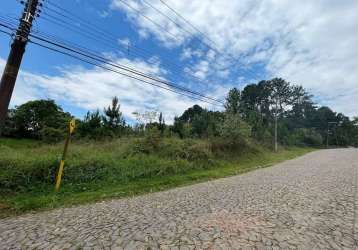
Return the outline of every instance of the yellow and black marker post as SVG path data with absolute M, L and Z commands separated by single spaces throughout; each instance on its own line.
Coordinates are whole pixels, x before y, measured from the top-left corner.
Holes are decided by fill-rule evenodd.
M 74 131 L 75 127 L 75 119 L 72 119 L 69 124 L 68 132 L 67 135 L 65 143 L 64 149 L 60 163 L 59 169 L 58 172 L 56 179 L 55 192 L 59 191 L 60 186 L 63 172 L 65 162 L 65 158 L 67 153 L 67 151 L 71 136 Z

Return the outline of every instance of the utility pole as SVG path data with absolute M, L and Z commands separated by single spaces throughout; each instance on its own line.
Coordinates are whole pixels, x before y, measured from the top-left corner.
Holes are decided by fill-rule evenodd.
M 328 150 L 329 138 L 329 122 L 327 125 L 327 129 L 326 142 L 326 147 Z
M 26 3 L 22 1 L 25 5 L 20 22 L 15 35 L 7 61 L 1 80 L 0 85 L 0 137 L 2 133 L 5 120 L 7 116 L 8 108 L 11 98 L 16 81 L 19 70 L 25 49 L 32 26 L 33 21 L 38 13 L 38 6 L 42 6 L 39 0 L 27 0 Z
M 275 152 L 278 152 L 278 130 L 277 132 L 278 128 L 278 123 L 277 112 L 275 115 L 275 125 L 274 138 L 275 136 L 274 141 L 275 139 L 274 144 L 274 145 L 275 149 L 274 147 Z
M 339 122 L 328 122 L 327 124 L 327 128 L 326 143 L 326 147 L 328 150 L 329 142 L 329 125 L 332 124 L 336 124 Z

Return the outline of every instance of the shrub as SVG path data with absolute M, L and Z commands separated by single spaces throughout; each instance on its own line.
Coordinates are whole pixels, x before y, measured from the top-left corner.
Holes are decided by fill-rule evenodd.
M 66 134 L 65 130 L 63 129 L 59 129 L 50 127 L 46 127 L 42 129 L 40 135 L 41 133 L 41 138 L 44 142 L 49 143 L 54 143 L 65 140 Z
M 198 142 L 194 144 L 187 147 L 187 160 L 192 161 L 206 161 L 212 158 L 212 154 L 210 146 L 207 142 Z
M 220 139 L 215 138 L 212 142 L 212 147 L 213 151 L 232 151 L 240 149 L 242 146 L 246 145 L 251 133 L 251 127 L 247 123 L 242 120 L 238 114 L 226 114 L 224 121 L 220 128 Z
M 136 140 L 133 147 L 131 151 L 135 154 L 138 153 L 143 153 L 147 154 L 156 152 L 160 149 L 162 145 L 163 139 L 160 132 L 157 127 L 153 127 L 148 129 L 145 131 L 145 137 L 140 139 Z
M 322 145 L 323 141 L 323 139 L 321 135 L 315 131 L 311 129 L 300 128 L 293 131 L 285 140 L 288 145 L 305 146 L 305 145 L 312 146 L 317 146 Z

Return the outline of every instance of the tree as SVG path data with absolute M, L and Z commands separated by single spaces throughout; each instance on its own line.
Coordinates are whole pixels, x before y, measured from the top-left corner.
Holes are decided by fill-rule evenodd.
M 195 106 L 189 108 L 183 112 L 183 114 L 177 119 L 179 119 L 183 122 L 188 123 L 192 123 L 192 120 L 193 122 L 195 116 L 200 115 L 204 112 L 204 110 L 201 106 L 197 105 L 193 105 Z
M 189 108 L 183 112 L 182 116 L 174 118 L 173 132 L 177 133 L 181 137 L 187 137 L 187 136 L 203 138 L 203 137 L 208 138 L 206 137 L 217 136 L 219 133 L 219 125 L 223 119 L 223 113 L 219 112 L 209 111 L 200 107 L 199 105 L 195 105 Z
M 117 133 L 121 132 L 119 130 L 125 126 L 125 122 L 123 116 L 121 111 L 120 113 L 120 106 L 119 101 L 117 97 L 112 98 L 112 104 L 106 108 L 104 110 L 104 114 L 103 118 L 104 126 L 116 133 Z
M 274 147 L 276 153 L 278 149 L 278 117 L 283 114 L 283 113 L 288 105 L 292 104 L 293 97 L 293 93 L 292 88 L 289 83 L 284 80 L 281 78 L 275 78 L 271 80 L 270 80 L 266 86 L 270 94 L 269 98 L 271 110 L 274 117 L 274 122 L 275 126 L 274 133 Z
M 132 113 L 136 118 L 136 119 L 140 125 L 143 129 L 147 127 L 148 123 L 150 128 L 151 126 L 151 124 L 155 121 L 158 116 L 158 112 L 156 111 L 146 111 L 142 113 L 136 111 Z
M 241 101 L 240 105 L 243 119 L 251 125 L 252 129 L 252 135 L 257 139 L 261 141 L 266 140 L 267 134 L 270 132 L 269 127 L 269 123 L 271 118 L 270 105 L 269 99 L 270 93 L 269 89 L 265 86 L 269 83 L 266 81 L 261 81 L 257 84 L 250 84 L 246 86 L 243 90 L 241 94 Z
M 72 118 L 70 114 L 63 112 L 62 108 L 57 105 L 53 100 L 36 100 L 34 101 L 30 101 L 15 108 L 12 118 L 13 119 L 14 131 L 15 136 L 25 138 L 41 139 L 41 130 L 47 128 L 60 129 L 64 130 L 67 128 L 69 120 Z
M 77 129 L 79 137 L 88 137 L 94 139 L 98 139 L 103 136 L 104 136 L 104 133 L 103 118 L 100 113 L 99 110 L 97 110 L 93 112 L 88 111 L 85 116 L 83 120 L 83 121 L 78 124 L 78 129 Z
M 16 129 L 14 117 L 15 115 L 16 109 L 9 109 L 8 112 L 4 125 L 2 132 L 2 136 L 7 137 L 16 137 Z
M 236 88 L 233 88 L 232 90 L 231 88 L 226 98 L 226 102 L 225 106 L 226 112 L 233 114 L 238 114 L 240 110 L 240 105 L 241 95 L 240 91 Z
M 165 128 L 166 124 L 165 126 L 165 122 L 162 112 L 160 112 L 159 117 L 158 121 L 159 120 L 158 128 L 162 135 L 163 135 Z
M 178 134 L 181 138 L 192 136 L 196 136 L 196 137 L 201 135 L 201 129 L 199 128 L 202 124 L 201 116 L 206 112 L 203 108 L 198 105 L 194 105 L 194 106 L 189 108 L 183 112 L 182 116 L 174 118 L 173 132 Z M 195 124 L 195 129 L 193 128 L 193 124 Z
M 225 140 L 225 144 L 224 148 L 231 150 L 236 150 L 241 145 L 245 145 L 251 133 L 251 129 L 249 125 L 244 121 L 236 114 L 226 113 L 223 122 L 221 123 L 220 130 L 220 137 L 224 139 Z

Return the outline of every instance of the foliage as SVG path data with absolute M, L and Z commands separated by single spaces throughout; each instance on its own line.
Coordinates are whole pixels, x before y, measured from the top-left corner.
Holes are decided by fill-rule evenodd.
M 329 146 L 358 146 L 358 118 L 351 119 L 324 106 L 319 108 L 312 100 L 312 96 L 301 87 L 293 85 L 282 79 L 276 78 L 270 80 L 248 85 L 240 91 L 235 88 L 230 90 L 226 99 L 225 111 L 212 111 L 195 105 L 184 111 L 182 115 L 175 117 L 172 125 L 165 124 L 163 112 L 154 111 L 134 112 L 138 124 L 126 125 L 117 96 L 113 98 L 110 106 L 100 111 L 89 111 L 82 120 L 76 119 L 77 128 L 70 148 L 65 168 L 62 193 L 58 195 L 53 194 L 54 175 L 57 169 L 68 123 L 72 116 L 64 112 L 54 101 L 48 100 L 31 101 L 10 110 L 3 130 L 6 137 L 29 138 L 37 140 L 0 139 L 0 200 L 22 209 L 27 209 L 54 205 L 54 200 L 68 204 L 79 197 L 85 201 L 102 198 L 105 191 L 109 196 L 123 196 L 122 191 L 127 195 L 152 189 L 174 186 L 199 180 L 234 174 L 252 168 L 258 164 L 269 163 L 299 154 L 285 151 L 274 154 L 268 152 L 267 145 L 272 144 L 275 124 L 277 121 L 278 141 L 283 145 L 323 147 L 328 142 Z M 302 148 L 294 151 L 303 153 L 309 150 Z
M 67 125 L 71 118 L 71 116 L 69 113 L 65 113 L 53 100 L 38 100 L 34 101 L 30 101 L 26 103 L 21 105 L 10 111 L 10 115 L 8 117 L 6 132 L 8 136 L 21 138 L 25 138 L 42 139 L 42 130 L 46 128 L 51 128 L 59 130 L 65 130 Z
M 144 138 L 138 141 L 137 146 L 137 152 L 145 153 L 149 154 L 157 151 L 161 148 L 162 144 L 162 138 L 160 132 L 157 127 L 153 127 L 153 128 L 148 129 L 146 134 Z
M 118 97 L 113 98 L 111 104 L 101 112 L 97 110 L 88 112 L 82 120 L 77 119 L 77 127 L 74 139 L 105 140 L 131 136 L 145 138 L 146 144 L 143 150 L 150 152 L 157 147 L 157 143 L 161 137 L 168 137 L 177 136 L 182 139 L 195 139 L 204 138 L 219 142 L 227 140 L 240 144 L 252 139 L 266 145 L 272 144 L 275 135 L 277 135 L 279 144 L 302 145 L 311 144 L 319 146 L 325 145 L 328 139 L 328 145 L 339 146 L 358 146 L 358 125 L 356 121 L 332 110 L 328 107 L 319 107 L 313 102 L 312 97 L 302 86 L 293 85 L 281 78 L 274 79 L 261 81 L 256 84 L 249 84 L 241 90 L 234 88 L 229 91 L 226 98 L 225 111 L 216 111 L 208 110 L 198 105 L 191 106 L 179 116 L 175 117 L 172 125 L 165 124 L 164 116 L 162 112 L 148 110 L 141 112 L 134 112 L 137 122 L 131 126 L 127 125 L 121 111 Z M 5 137 L 29 138 L 36 139 L 51 143 L 59 141 L 63 138 L 71 115 L 64 112 L 53 100 L 39 100 L 28 102 L 9 111 L 3 132 Z M 215 143 L 219 147 L 227 147 L 227 143 Z
M 166 125 L 165 124 L 165 120 L 163 116 L 163 114 L 164 113 L 160 112 L 159 117 L 159 121 L 158 128 L 160 131 L 162 135 L 163 135 L 163 134 L 165 130 Z
M 238 114 L 240 111 L 240 105 L 241 95 L 240 91 L 236 88 L 233 88 L 232 90 L 231 88 L 226 98 L 226 102 L 225 107 L 227 113 Z
M 44 142 L 49 143 L 54 143 L 58 142 L 63 141 L 66 136 L 66 134 L 65 130 L 61 129 L 54 128 L 50 127 L 44 127 L 40 132 L 41 134 L 41 138 Z
M 323 143 L 323 139 L 321 135 L 314 130 L 310 129 L 302 128 L 295 130 L 289 134 L 286 138 L 286 142 L 288 145 L 305 146 L 321 146 Z
M 53 145 L 41 144 L 37 141 L 0 139 L 0 202 L 7 205 L 14 212 L 20 212 L 38 208 L 51 207 L 98 200 L 108 197 L 120 197 L 159 190 L 166 188 L 232 175 L 247 171 L 256 167 L 270 164 L 300 155 L 311 150 L 309 149 L 294 149 L 282 151 L 277 154 L 273 154 L 264 149 L 248 150 L 243 154 L 233 153 L 221 155 L 211 153 L 211 143 L 206 140 L 188 139 L 184 140 L 173 138 L 163 138 L 161 149 L 148 154 L 133 151 L 136 138 L 125 138 L 104 142 L 79 142 L 71 144 L 69 150 L 65 166 L 61 191 L 58 195 L 53 192 L 54 184 L 54 178 L 59 162 L 59 157 L 63 148 L 62 143 Z
M 214 151 L 231 151 L 240 150 L 241 147 L 245 147 L 249 139 L 251 131 L 251 127 L 244 121 L 243 122 L 242 118 L 237 114 L 226 113 L 224 120 L 220 127 L 220 135 L 221 139 L 215 139 L 213 145 Z
M 122 112 L 120 112 L 120 106 L 118 97 L 114 97 L 112 100 L 112 105 L 105 109 L 104 110 L 104 115 L 102 119 L 103 119 L 104 125 L 107 129 L 112 131 L 114 134 L 118 134 L 119 135 L 123 129 L 125 125 L 125 121 L 123 117 Z
M 219 127 L 223 120 L 224 114 L 220 112 L 214 111 L 209 111 L 204 109 L 197 105 L 194 106 L 185 110 L 182 116 L 174 118 L 174 124 L 172 129 L 174 133 L 178 134 L 182 138 L 206 138 L 215 136 L 219 136 Z
M 88 111 L 84 118 L 84 120 L 78 123 L 76 131 L 79 137 L 84 138 L 82 137 L 93 139 L 99 139 L 113 136 L 113 131 L 104 127 L 103 120 L 103 118 L 100 113 L 99 110 L 97 110 L 93 112 Z

